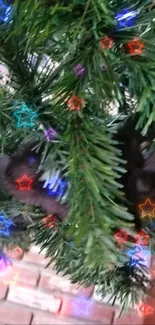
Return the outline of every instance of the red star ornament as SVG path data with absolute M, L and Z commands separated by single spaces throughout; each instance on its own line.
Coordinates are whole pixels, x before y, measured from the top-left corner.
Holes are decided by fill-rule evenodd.
M 30 191 L 31 189 L 31 185 L 33 182 L 33 180 L 27 176 L 25 175 L 24 175 L 19 179 L 15 181 L 17 182 L 19 186 L 19 190 L 25 190 Z
M 46 216 L 48 217 L 43 218 L 44 223 L 45 227 L 51 228 L 55 227 L 57 219 L 51 215 Z
M 139 209 L 142 210 L 141 214 L 141 218 L 143 218 L 147 216 L 149 216 L 154 217 L 155 215 L 155 204 L 152 204 L 150 200 L 151 199 L 147 199 L 144 204 L 142 204 L 138 205 Z
M 115 237 L 118 244 L 121 245 L 125 243 L 126 241 L 127 243 L 128 233 L 126 231 L 122 230 L 121 230 L 115 234 Z
M 101 47 L 107 49 L 113 48 L 112 47 L 114 42 L 112 41 L 114 40 L 109 37 L 107 36 L 103 38 L 100 42 Z
M 68 104 L 69 110 L 80 110 L 82 106 L 83 100 L 76 96 L 72 96 L 67 102 Z
M 138 234 L 134 236 L 134 238 L 136 242 L 137 245 L 141 245 L 145 246 L 148 245 L 149 237 L 149 235 L 148 235 L 141 230 Z
M 130 55 L 131 54 L 138 55 L 142 53 L 143 52 L 144 44 L 144 43 L 136 39 L 132 41 L 127 43 L 127 47 L 128 47 Z
M 137 305 L 137 312 L 140 317 L 142 317 L 153 313 L 154 309 L 155 308 L 150 307 L 152 306 L 147 305 L 142 302 L 138 307 Z

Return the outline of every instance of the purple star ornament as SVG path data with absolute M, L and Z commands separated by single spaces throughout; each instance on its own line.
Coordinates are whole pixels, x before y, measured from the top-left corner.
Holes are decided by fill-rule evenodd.
M 44 132 L 45 136 L 47 140 L 51 140 L 55 138 L 56 136 L 56 131 L 52 128 L 50 128 Z
M 76 76 L 78 77 L 79 76 L 83 76 L 85 71 L 85 67 L 80 64 L 77 64 L 73 69 Z

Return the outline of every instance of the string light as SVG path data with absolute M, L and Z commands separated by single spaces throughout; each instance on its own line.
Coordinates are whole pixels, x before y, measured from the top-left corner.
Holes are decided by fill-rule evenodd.
M 31 189 L 31 185 L 33 181 L 32 179 L 25 175 L 24 175 L 19 179 L 15 181 L 17 182 L 19 186 L 19 190 L 25 190 L 30 191 Z
M 7 22 L 9 18 L 9 16 L 12 10 L 12 7 L 7 5 L 8 4 L 6 4 L 1 0 L 0 1 L 0 21 Z
M 143 42 L 136 39 L 132 41 L 127 43 L 127 46 L 129 50 L 129 53 L 133 55 L 138 55 L 142 54 L 144 46 L 144 43 Z
M 135 11 L 131 11 L 126 8 L 124 9 L 120 12 L 116 14 L 115 18 L 117 21 L 118 25 L 118 29 L 129 27 L 131 27 L 133 25 L 135 17 L 136 17 L 137 13 Z
M 11 220 L 10 220 L 6 217 L 5 213 L 0 213 L 0 234 L 5 235 L 7 235 L 8 237 L 9 233 L 9 229 L 12 224 L 13 224 Z
M 107 36 L 105 36 L 100 42 L 101 47 L 105 49 L 109 49 L 112 48 L 114 41 L 113 43 L 113 39 Z
M 52 128 L 50 127 L 48 130 L 44 131 L 45 136 L 47 140 L 51 140 L 55 138 L 56 136 L 56 131 Z
M 73 69 L 76 76 L 78 77 L 79 76 L 83 76 L 85 71 L 85 67 L 80 64 L 77 64 Z
M 73 96 L 67 101 L 68 103 L 69 110 L 80 110 L 82 106 L 83 100 L 76 96 Z
M 17 121 L 17 127 L 23 127 L 23 126 L 27 127 L 31 127 L 35 125 L 34 120 L 35 117 L 36 119 L 37 113 L 28 108 L 27 105 L 22 105 L 21 109 L 20 109 L 12 114 L 16 117 Z

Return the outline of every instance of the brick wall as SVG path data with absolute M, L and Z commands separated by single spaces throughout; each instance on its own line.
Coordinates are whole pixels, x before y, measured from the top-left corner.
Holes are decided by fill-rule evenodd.
M 107 302 L 107 297 L 101 303 L 100 296 L 96 294 L 96 289 L 94 286 L 87 288 L 78 287 L 77 285 L 72 284 L 66 276 L 64 277 L 60 274 L 56 274 L 52 266 L 46 269 L 45 266 L 49 260 L 45 260 L 43 253 L 38 254 L 39 250 L 37 246 L 33 246 L 29 252 L 30 253 L 24 255 L 21 260 L 13 259 L 13 266 L 9 272 L 4 275 L 6 276 L 0 279 L 0 324 L 7 325 L 38 325 L 65 324 L 71 325 L 75 324 L 79 325 L 92 324 L 115 324 L 119 325 L 138 324 L 143 324 L 144 320 L 134 311 L 122 316 L 119 320 L 117 318 L 119 307 L 112 308 Z
M 146 303 L 147 305 L 152 307 L 151 313 L 149 313 L 149 314 L 145 316 L 143 324 L 146 325 L 151 325 L 155 324 L 155 286 L 152 286 L 151 290 L 150 295 L 146 300 Z M 151 266 L 151 278 L 155 280 L 155 256 L 152 257 Z

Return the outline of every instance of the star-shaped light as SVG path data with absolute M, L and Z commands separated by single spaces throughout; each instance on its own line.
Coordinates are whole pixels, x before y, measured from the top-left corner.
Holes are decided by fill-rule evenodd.
M 108 70 L 108 66 L 105 64 L 101 64 L 100 67 L 101 71 L 104 72 Z
M 126 8 L 124 9 L 117 14 L 116 14 L 115 18 L 117 21 L 118 25 L 118 29 L 125 27 L 129 27 L 133 25 L 134 19 L 136 17 L 137 13 L 134 11 L 129 10 Z
M 129 257 L 133 257 L 133 255 L 135 255 L 141 251 L 142 249 L 140 245 L 138 245 L 132 249 L 128 250 L 127 254 Z
M 138 315 L 141 317 L 151 314 L 153 314 L 154 308 L 153 308 L 149 305 L 147 305 L 142 302 L 136 307 Z
M 49 130 L 44 131 L 45 136 L 47 140 L 51 140 L 55 138 L 56 136 L 56 131 L 52 128 L 47 129 Z
M 144 268 L 145 264 L 142 264 L 142 259 L 140 258 L 134 259 L 136 258 L 130 258 L 130 266 L 135 267 L 138 265 L 143 266 Z
M 17 126 L 20 127 L 26 126 L 27 127 L 31 127 L 35 125 L 34 120 L 35 117 L 36 119 L 37 113 L 28 108 L 27 105 L 23 105 L 20 110 L 19 110 L 15 112 L 14 111 L 14 115 L 17 119 Z
M 139 209 L 142 210 L 141 217 L 144 218 L 145 216 L 149 216 L 154 217 L 155 215 L 155 204 L 152 204 L 150 200 L 151 199 L 146 199 L 145 203 L 143 204 L 138 205 Z
M 127 239 L 129 235 L 127 232 L 121 229 L 120 231 L 115 234 L 115 237 L 119 245 L 121 245 L 125 243 L 126 241 L 127 243 Z
M 134 238 L 136 242 L 137 245 L 144 245 L 144 246 L 148 245 L 149 237 L 149 235 L 148 235 L 141 230 L 139 233 L 134 236 Z
M 114 43 L 112 38 L 111 38 L 107 36 L 105 36 L 100 42 L 101 47 L 107 49 L 108 49 L 112 48 Z
M 135 39 L 132 41 L 127 43 L 127 46 L 129 50 L 130 54 L 134 54 L 137 55 L 142 54 L 144 46 L 144 43 L 136 39 Z
M 8 219 L 4 213 L 0 213 L 0 234 L 7 235 L 9 235 L 9 228 L 13 223 L 12 224 L 11 220 Z
M 79 76 L 83 76 L 85 71 L 85 67 L 80 64 L 77 64 L 73 69 L 76 76 L 78 77 Z
M 67 101 L 69 110 L 75 110 L 79 111 L 81 109 L 83 102 L 84 101 L 80 98 L 76 96 L 73 96 Z
M 60 197 L 62 197 L 67 189 L 68 187 L 68 185 L 66 181 L 63 181 L 59 176 L 58 178 L 58 173 L 53 173 L 49 181 L 49 183 L 45 183 L 44 187 L 47 187 L 49 197 L 50 196 L 56 196 L 56 195 Z
M 90 307 L 91 307 L 93 303 L 91 300 L 84 298 L 86 297 L 80 296 L 82 297 L 79 297 L 73 300 L 73 304 L 75 308 L 76 314 L 76 315 L 81 316 L 83 315 L 88 316 L 89 310 L 90 312 Z
M 150 255 L 151 253 L 149 249 L 147 248 L 142 247 L 141 245 L 137 245 L 136 247 L 128 251 L 127 254 L 130 258 L 130 264 L 133 266 L 137 265 L 135 264 L 140 264 L 141 261 L 142 263 L 141 263 L 144 267 L 146 264 L 146 260 Z M 145 264 L 143 264 L 144 261 Z
M 7 5 L 8 4 L 6 4 L 1 0 L 0 1 L 0 21 L 2 21 L 6 22 L 8 19 L 12 9 L 12 7 Z
M 19 190 L 27 190 L 27 191 L 31 190 L 31 185 L 33 182 L 33 180 L 27 176 L 25 175 L 24 175 L 19 179 L 15 181 L 17 182 L 19 186 Z
M 57 220 L 57 218 L 51 215 L 46 216 L 48 217 L 43 218 L 44 223 L 45 227 L 52 228 L 54 228 L 56 224 Z
M 129 250 L 127 253 L 128 256 L 133 257 L 131 256 L 136 255 L 140 253 L 141 252 L 145 254 L 145 256 L 148 256 L 150 254 L 150 250 L 147 248 L 142 247 L 141 245 L 137 245 L 134 249 Z

